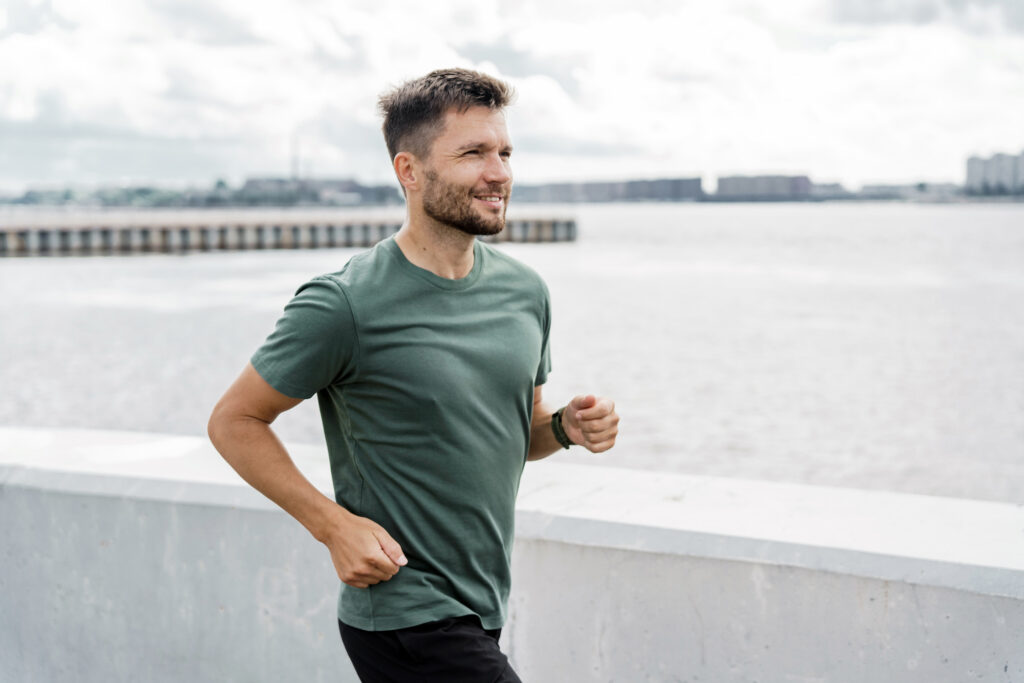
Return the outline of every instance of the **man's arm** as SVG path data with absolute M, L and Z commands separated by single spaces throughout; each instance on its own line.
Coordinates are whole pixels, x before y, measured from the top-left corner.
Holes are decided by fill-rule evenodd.
M 619 420 L 613 400 L 590 395 L 580 395 L 573 398 L 562 413 L 562 425 L 566 434 L 574 444 L 581 445 L 595 453 L 606 451 L 614 446 L 618 431 L 617 427 Z M 530 443 L 527 460 L 536 460 L 545 458 L 561 448 L 552 431 L 551 422 L 553 415 L 557 410 L 544 402 L 542 394 L 542 386 L 536 386 L 535 390 L 531 426 Z
M 295 518 L 318 540 L 327 545 L 340 580 L 353 587 L 362 588 L 390 579 L 407 561 L 398 543 L 381 527 L 371 520 L 354 515 L 323 494 L 303 476 L 270 426 L 277 416 L 299 404 L 302 400 L 286 396 L 269 385 L 249 364 L 216 405 L 209 420 L 208 433 L 213 445 L 242 478 Z

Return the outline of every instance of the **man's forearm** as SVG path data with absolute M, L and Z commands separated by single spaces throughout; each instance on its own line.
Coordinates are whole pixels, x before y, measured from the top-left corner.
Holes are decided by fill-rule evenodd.
M 210 420 L 208 431 L 212 443 L 228 463 L 244 480 L 295 518 L 318 540 L 324 541 L 327 534 L 337 526 L 338 517 L 345 515 L 346 511 L 322 493 L 300 472 L 268 423 L 252 417 L 215 417 Z
M 531 422 L 530 443 L 527 460 L 539 460 L 549 456 L 562 448 L 553 434 L 551 423 L 553 413 L 559 409 L 545 403 L 535 404 Z
M 296 406 L 301 400 L 278 392 L 261 377 L 250 363 L 213 409 L 208 426 L 209 437 L 218 451 L 243 479 L 295 518 L 318 540 L 327 546 L 339 578 L 351 587 L 364 588 L 389 579 L 408 562 L 400 546 L 385 529 L 374 521 L 352 513 L 323 494 L 303 476 L 270 426 L 279 414 Z

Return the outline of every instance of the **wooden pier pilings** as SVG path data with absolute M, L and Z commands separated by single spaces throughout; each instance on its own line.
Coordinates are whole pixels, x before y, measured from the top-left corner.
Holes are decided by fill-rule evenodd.
M 75 214 L 35 214 L 0 216 L 0 256 L 98 255 L 286 249 L 305 249 L 371 246 L 397 232 L 402 222 L 401 217 L 359 216 L 351 213 L 268 211 L 140 211 L 136 212 L 99 212 Z M 486 240 L 493 241 L 530 242 L 560 242 L 576 240 L 576 224 L 573 218 L 531 218 L 508 218 L 504 231 Z

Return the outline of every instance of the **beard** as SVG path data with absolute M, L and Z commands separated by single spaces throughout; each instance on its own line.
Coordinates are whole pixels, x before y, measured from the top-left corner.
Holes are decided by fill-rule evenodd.
M 481 215 L 473 205 L 473 195 L 481 193 L 470 188 L 446 182 L 434 171 L 428 170 L 425 175 L 428 183 L 423 196 L 423 210 L 432 219 L 469 235 L 480 236 L 494 235 L 500 233 L 505 226 L 505 213 L 507 208 L 508 192 L 506 186 L 492 186 L 486 191 L 503 198 L 502 208 L 499 214 Z

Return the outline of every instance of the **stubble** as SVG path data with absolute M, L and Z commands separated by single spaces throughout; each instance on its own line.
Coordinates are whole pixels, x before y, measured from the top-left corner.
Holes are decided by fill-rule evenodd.
M 485 216 L 476 211 L 473 206 L 473 190 L 443 181 L 436 172 L 427 169 L 426 178 L 428 182 L 423 198 L 423 210 L 432 219 L 469 235 L 480 236 L 496 235 L 505 228 L 505 214 L 507 209 L 508 191 L 505 186 L 497 186 L 491 190 L 504 199 L 500 214 Z

